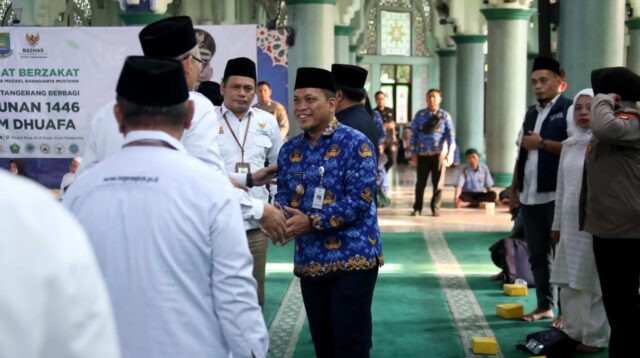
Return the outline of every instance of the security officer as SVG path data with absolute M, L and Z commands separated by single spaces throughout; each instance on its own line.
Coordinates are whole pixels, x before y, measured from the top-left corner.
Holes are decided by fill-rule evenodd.
M 184 130 L 189 127 L 194 110 L 184 78 L 183 65 L 178 61 L 164 57 L 133 56 L 126 60 L 117 87 L 117 104 L 114 110 L 120 131 L 126 136 L 121 150 L 78 177 L 67 193 L 65 203 L 87 231 L 112 299 L 123 357 L 266 357 L 268 344 L 268 334 L 257 300 L 254 280 L 251 276 L 252 260 L 247 245 L 237 198 L 227 177 L 189 154 L 179 140 Z
M 294 274 L 300 278 L 302 294 L 317 357 L 369 357 L 372 330 L 371 305 L 378 269 L 384 262 L 374 201 L 376 173 L 375 147 L 363 134 L 335 120 L 333 114 L 336 104 L 333 76 L 326 70 L 314 68 L 300 68 L 297 72 L 294 95 L 294 113 L 299 126 L 304 132 L 284 144 L 278 158 L 278 190 L 276 200 L 290 216 L 287 222 L 287 240 L 295 239 Z
M 640 166 L 640 109 L 637 104 L 640 99 L 640 76 L 625 67 L 600 68 L 591 73 L 591 82 L 596 95 L 591 103 L 592 113 L 591 127 L 593 136 L 588 146 L 585 161 L 586 173 L 582 187 L 581 208 L 583 215 L 581 229 L 593 235 L 593 251 L 601 288 L 604 306 L 611 329 L 609 357 L 626 357 L 636 351 L 639 334 L 638 323 L 640 319 L 639 293 L 640 263 L 638 256 L 640 249 Z
M 233 179 L 249 187 L 249 192 L 253 198 L 260 200 L 266 204 L 269 198 L 269 193 L 265 186 L 270 180 L 270 176 L 259 180 L 252 175 L 265 166 L 265 160 L 274 165 L 270 168 L 275 175 L 275 165 L 282 142 L 279 126 L 275 118 L 270 113 L 251 106 L 256 93 L 256 67 L 253 61 L 244 57 L 229 60 L 226 66 L 221 85 L 221 92 L 224 98 L 222 106 L 217 109 L 220 123 L 219 131 L 220 151 L 225 164 L 225 169 Z M 268 238 L 261 232 L 258 223 L 245 223 L 250 248 L 254 258 L 254 276 L 258 283 L 258 294 L 260 305 L 264 308 L 264 284 Z M 281 220 L 285 218 L 280 214 Z
M 454 124 L 451 115 L 446 111 L 440 108 L 442 97 L 439 89 L 430 89 L 427 93 L 427 107 L 417 112 L 411 124 L 412 134 L 406 156 L 411 157 L 410 164 L 417 167 L 417 179 L 415 189 L 415 200 L 411 216 L 418 216 L 422 213 L 424 192 L 429 174 L 431 174 L 433 190 L 433 194 L 430 205 L 433 216 L 439 216 L 446 169 L 453 161 L 455 134 Z
M 336 117 L 340 123 L 347 125 L 363 133 L 371 142 L 377 146 L 378 140 L 378 136 L 375 122 L 372 116 L 368 114 L 361 102 L 365 97 L 364 83 L 365 84 L 368 72 L 364 69 L 358 66 L 342 64 L 333 64 L 331 71 L 335 79 L 337 107 L 336 110 Z

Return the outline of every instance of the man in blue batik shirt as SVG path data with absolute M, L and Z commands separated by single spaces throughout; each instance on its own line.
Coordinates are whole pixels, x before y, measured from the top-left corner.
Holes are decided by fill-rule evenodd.
M 335 87 L 332 74 L 326 70 L 314 68 L 300 68 L 297 73 L 294 96 L 294 113 L 299 126 L 304 132 L 285 143 L 281 149 L 278 160 L 278 190 L 275 201 L 288 213 L 286 242 L 295 238 L 294 274 L 300 278 L 302 294 L 317 357 L 368 357 L 372 342 L 371 303 L 379 266 L 384 263 L 374 201 L 376 174 L 376 147 L 363 134 L 348 126 L 340 124 L 333 116 L 336 108 Z
M 411 128 L 413 132 L 407 154 L 410 158 L 410 164 L 417 167 L 417 178 L 412 216 L 418 216 L 422 213 L 424 192 L 429 174 L 431 174 L 433 190 L 433 195 L 431 201 L 431 209 L 433 216 L 439 216 L 439 211 L 441 204 L 442 189 L 444 188 L 444 182 L 446 167 L 453 163 L 455 132 L 451 115 L 440 107 L 442 99 L 440 89 L 430 89 L 427 93 L 427 107 L 417 112 L 411 124 Z

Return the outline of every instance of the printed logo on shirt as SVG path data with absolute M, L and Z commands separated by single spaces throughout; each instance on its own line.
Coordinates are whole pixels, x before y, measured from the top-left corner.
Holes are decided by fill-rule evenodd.
M 266 123 L 262 122 L 259 122 L 258 125 L 260 129 L 264 129 L 266 127 Z
M 373 197 L 372 192 L 370 188 L 366 187 L 361 191 L 360 195 L 362 199 L 369 203 L 373 201 Z
M 330 236 L 325 240 L 324 245 L 326 249 L 339 249 L 342 245 L 341 241 L 338 239 L 332 236 Z
M 219 129 L 219 134 L 224 134 L 224 126 L 220 126 Z
M 325 160 L 336 157 L 338 156 L 340 152 L 340 148 L 338 144 L 332 144 L 332 146 L 327 151 L 324 157 Z
M 302 159 L 302 154 L 300 150 L 299 149 L 295 149 L 289 158 L 291 163 L 297 163 L 301 161 Z
M 135 183 L 156 183 L 159 181 L 159 177 L 136 176 L 119 176 L 117 177 L 107 177 L 103 178 L 104 183 L 105 182 L 113 182 L 130 183 L 128 182 Z
M 368 145 L 369 144 L 364 143 L 359 147 L 358 151 L 360 156 L 364 158 L 367 157 L 371 157 L 372 155 L 372 153 Z

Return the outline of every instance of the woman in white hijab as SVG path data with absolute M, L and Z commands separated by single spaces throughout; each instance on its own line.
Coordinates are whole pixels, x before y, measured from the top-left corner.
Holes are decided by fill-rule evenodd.
M 552 227 L 552 237 L 558 244 L 551 274 L 551 282 L 560 288 L 560 301 L 562 305 L 562 318 L 565 332 L 573 339 L 581 343 L 575 349 L 580 352 L 594 352 L 607 345 L 610 331 L 604 307 L 593 251 L 592 236 L 586 232 L 579 230 L 579 200 L 582 183 L 585 154 L 591 135 L 589 127 L 591 117 L 590 104 L 594 95 L 592 89 L 586 89 L 579 92 L 574 99 L 574 103 L 569 109 L 567 115 L 567 125 L 569 137 L 563 143 L 558 174 L 554 221 Z

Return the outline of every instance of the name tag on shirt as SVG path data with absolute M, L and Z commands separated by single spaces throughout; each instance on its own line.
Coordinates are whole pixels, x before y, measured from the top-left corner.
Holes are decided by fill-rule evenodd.
M 561 112 L 559 113 L 557 113 L 549 117 L 549 120 L 552 121 L 559 118 L 563 118 L 564 114 Z
M 236 171 L 236 173 L 244 174 L 248 174 L 250 171 L 250 164 L 248 163 L 236 163 L 235 167 Z
M 322 209 L 323 205 L 323 202 L 325 194 L 325 189 L 322 187 L 318 187 L 316 188 L 315 188 L 312 206 L 312 208 L 317 209 Z

